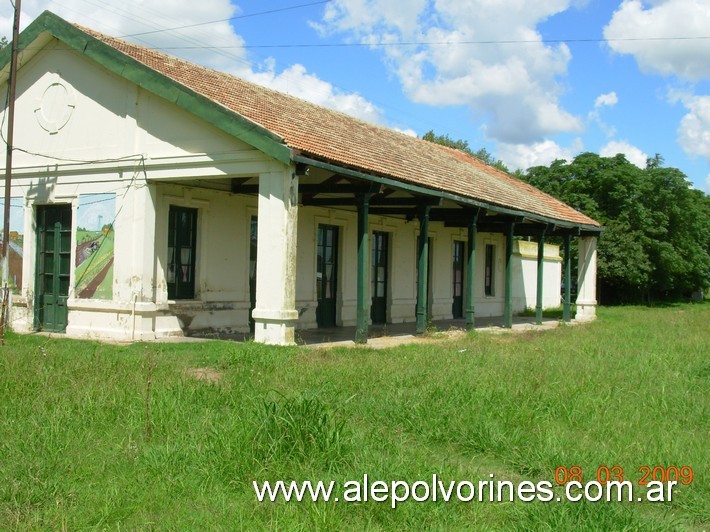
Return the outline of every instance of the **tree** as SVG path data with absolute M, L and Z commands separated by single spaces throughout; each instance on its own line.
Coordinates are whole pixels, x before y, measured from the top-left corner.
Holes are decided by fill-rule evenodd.
M 468 141 L 461 139 L 455 140 L 450 138 L 448 134 L 440 135 L 436 135 L 433 130 L 429 130 L 421 139 L 442 145 L 461 151 L 478 159 L 491 166 L 510 174 L 510 172 L 506 165 L 502 161 L 495 158 L 486 148 L 482 148 L 475 152 L 469 147 Z
M 592 153 L 583 153 L 570 162 L 559 160 L 546 167 L 531 167 L 524 177 L 526 181 L 602 223 L 605 229 L 599 240 L 598 275 L 602 301 L 606 303 L 645 301 L 653 299 L 672 299 L 688 295 L 694 290 L 707 288 L 710 273 L 710 200 L 706 194 L 692 188 L 686 176 L 679 169 L 663 167 L 663 158 L 658 154 L 648 160 L 647 169 L 641 169 L 632 164 L 621 154 L 606 158 Z

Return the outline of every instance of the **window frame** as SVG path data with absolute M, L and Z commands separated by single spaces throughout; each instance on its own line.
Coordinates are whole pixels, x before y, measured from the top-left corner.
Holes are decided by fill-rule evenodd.
M 168 211 L 168 228 L 166 274 L 166 282 L 169 300 L 195 300 L 195 281 L 197 254 L 198 209 L 170 204 Z M 185 228 L 178 227 L 178 219 L 181 214 L 190 216 L 187 221 L 189 225 L 188 234 L 185 236 Z M 184 258 L 188 260 L 186 276 L 189 280 L 180 282 L 178 273 L 182 270 Z M 174 275 L 171 281 L 171 266 L 173 267 Z M 187 257 L 184 256 L 183 250 L 189 251 Z
M 484 295 L 487 297 L 495 297 L 495 265 L 496 245 L 487 243 L 485 247 L 484 274 Z

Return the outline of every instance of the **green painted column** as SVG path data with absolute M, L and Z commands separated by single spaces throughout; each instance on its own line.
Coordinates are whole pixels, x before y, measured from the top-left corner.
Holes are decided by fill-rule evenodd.
M 418 257 L 418 292 L 416 314 L 416 334 L 422 334 L 426 331 L 427 317 L 428 273 L 428 229 L 430 206 L 426 205 L 421 207 L 419 212 L 420 226 Z
M 570 322 L 571 289 L 571 235 L 567 234 L 564 238 L 564 289 L 563 312 L 563 322 Z
M 475 326 L 475 259 L 478 215 L 474 215 L 469 221 L 468 232 L 468 259 L 466 276 L 465 301 L 466 329 L 473 330 Z
M 508 222 L 506 225 L 506 254 L 505 277 L 504 313 L 504 328 L 512 328 L 512 258 L 513 252 L 514 222 Z
M 544 261 L 545 232 L 544 231 L 539 235 L 537 255 L 537 276 L 536 309 L 536 324 L 542 324 L 543 298 Z
M 364 194 L 358 203 L 358 243 L 357 266 L 357 320 L 355 342 L 362 344 L 367 343 L 369 328 L 368 302 L 369 286 L 369 275 L 370 271 L 369 264 L 369 239 L 368 222 L 370 194 Z

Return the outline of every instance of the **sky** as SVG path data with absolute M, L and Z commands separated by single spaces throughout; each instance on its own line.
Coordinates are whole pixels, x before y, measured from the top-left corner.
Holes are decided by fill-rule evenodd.
M 211 67 L 420 138 L 429 130 L 467 141 L 473 150 L 484 148 L 512 169 L 543 165 L 588 151 L 610 156 L 623 152 L 632 163 L 645 168 L 646 158 L 661 154 L 667 166 L 680 168 L 696 188 L 710 193 L 710 0 L 245 0 L 121 0 L 23 0 L 21 20 L 22 29 L 47 8 L 69 21 Z M 0 8 L 0 35 L 11 36 L 13 8 L 8 0 Z

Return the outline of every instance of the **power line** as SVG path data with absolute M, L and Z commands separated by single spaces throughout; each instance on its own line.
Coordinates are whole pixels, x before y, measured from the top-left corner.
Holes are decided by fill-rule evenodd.
M 120 38 L 126 38 L 171 31 L 197 27 L 248 18 L 299 9 L 301 8 L 330 3 L 333 0 L 323 0 L 319 1 L 280 8 L 259 12 L 236 16 L 224 19 L 191 24 L 178 27 L 161 29 L 121 36 Z
M 109 6 L 90 0 L 81 0 L 87 4 L 92 5 L 111 12 L 125 19 L 159 29 L 155 32 L 150 31 L 146 33 L 151 33 L 172 31 L 171 29 L 154 23 L 153 20 L 160 18 L 156 16 L 151 19 L 146 18 L 131 11 L 114 6 Z M 198 46 L 186 47 L 184 49 L 201 49 L 200 43 L 200 39 L 185 35 L 176 30 L 171 36 L 175 38 Z M 242 58 L 235 54 L 227 51 L 226 47 L 222 50 L 214 50 L 215 53 L 229 60 L 242 63 L 248 65 L 249 63 Z M 100 26 L 106 26 L 106 21 L 87 16 L 83 11 L 78 11 L 53 0 L 56 5 L 73 12 L 79 13 L 83 16 L 95 21 Z M 138 41 L 149 47 L 153 47 L 153 44 L 148 40 L 138 37 L 134 41 Z M 111 32 L 112 35 L 119 31 Z M 114 25 L 108 25 L 115 29 Z
M 441 46 L 519 44 L 546 44 L 579 43 L 594 43 L 635 41 L 644 42 L 657 41 L 710 40 L 710 36 L 695 36 L 693 37 L 649 37 L 627 38 L 590 38 L 568 39 L 518 40 L 487 40 L 465 41 L 408 41 L 377 43 L 297 43 L 231 46 L 222 47 L 216 46 L 182 47 L 160 47 L 159 50 L 204 49 L 225 49 L 234 48 L 255 49 L 278 48 L 339 48 L 356 47 L 361 48 L 372 47 L 421 46 Z

